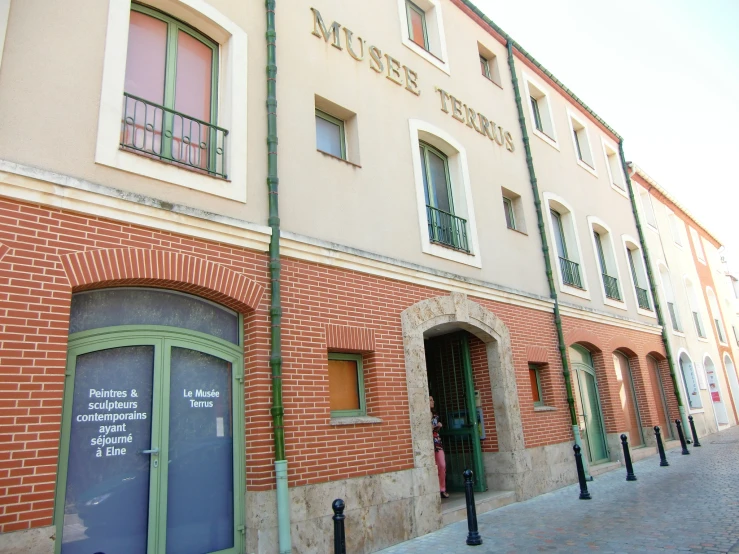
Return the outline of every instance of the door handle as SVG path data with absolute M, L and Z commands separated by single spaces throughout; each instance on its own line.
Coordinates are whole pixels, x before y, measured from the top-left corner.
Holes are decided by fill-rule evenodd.
M 144 454 L 149 454 L 155 456 L 159 454 L 159 449 L 155 447 L 156 448 L 154 448 L 147 450 L 142 450 L 141 453 Z

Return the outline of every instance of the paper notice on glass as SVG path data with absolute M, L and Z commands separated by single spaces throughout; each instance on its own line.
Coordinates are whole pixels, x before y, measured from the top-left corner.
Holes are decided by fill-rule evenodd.
M 222 417 L 217 417 L 216 420 L 216 429 L 217 437 L 223 437 L 224 435 L 224 418 Z

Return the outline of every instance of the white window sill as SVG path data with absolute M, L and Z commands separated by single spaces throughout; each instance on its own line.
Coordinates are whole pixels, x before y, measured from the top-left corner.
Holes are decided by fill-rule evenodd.
M 673 329 L 672 328 L 672 333 L 677 336 L 680 337 L 684 338 L 686 337 L 685 333 L 681 331 L 677 331 Z
M 533 134 L 543 140 L 544 142 L 558 151 L 561 151 L 556 140 L 550 137 L 541 131 L 533 127 L 532 130 Z
M 637 307 L 637 313 L 643 316 L 652 318 L 656 319 L 656 314 L 654 311 L 650 310 L 646 310 Z
M 659 234 L 659 229 L 655 226 L 650 223 L 647 222 L 647 227 L 653 231 L 654 232 Z
M 698 341 L 707 343 L 710 341 L 706 338 L 700 337 L 697 337 L 697 339 Z
M 330 421 L 330 425 L 335 426 L 347 425 L 364 424 L 376 424 L 381 423 L 384 421 L 380 418 L 368 416 L 347 416 L 345 417 L 331 417 Z
M 586 289 L 581 289 L 565 285 L 560 282 L 560 291 L 565 294 L 567 294 L 588 300 L 592 299 L 589 293 Z
M 619 301 L 609 298 L 604 295 L 603 297 L 604 305 L 623 310 L 628 310 L 628 309 L 624 301 Z
M 450 74 L 449 64 L 441 58 L 424 49 L 408 38 L 404 36 L 402 41 L 404 45 L 425 60 L 448 75 Z
M 611 188 L 626 199 L 630 199 L 628 193 L 623 189 L 617 185 L 613 183 L 611 183 Z
M 534 411 L 537 412 L 548 412 L 557 411 L 557 407 L 547 406 L 534 406 Z
M 703 408 L 694 408 L 696 409 L 689 408 L 689 415 L 696 414 L 703 414 L 705 413 L 705 409 Z
M 578 158 L 576 158 L 577 164 L 580 167 L 585 170 L 593 176 L 597 178 L 597 174 L 596 170 L 585 162 Z

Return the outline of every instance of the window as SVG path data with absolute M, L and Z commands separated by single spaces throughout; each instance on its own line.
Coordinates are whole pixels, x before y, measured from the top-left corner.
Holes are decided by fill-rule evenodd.
M 664 265 L 660 265 L 659 268 L 662 287 L 667 305 L 673 330 L 677 332 L 682 332 L 678 311 L 676 306 L 674 294 L 668 269 Z
M 121 141 L 119 146 L 128 150 L 187 167 L 203 171 L 215 176 L 226 178 L 224 153 L 228 131 L 211 123 L 217 120 L 218 45 L 203 34 L 175 19 L 148 7 L 132 4 L 131 8 L 125 78 Z
M 702 402 L 700 396 L 699 384 L 696 376 L 696 372 L 691 359 L 683 352 L 679 358 L 679 364 L 683 380 L 687 395 L 687 398 L 690 409 L 697 409 L 702 408 Z
M 476 230 L 475 215 L 465 147 L 446 131 L 423 121 L 409 119 L 409 132 L 421 248 L 423 253 L 479 268 L 481 261 Z
M 709 309 L 714 323 L 718 339 L 720 343 L 727 344 L 726 335 L 721 318 L 721 314 L 716 296 L 711 286 L 706 288 L 706 293 L 708 300 Z
M 580 268 L 578 252 L 569 248 L 570 239 L 574 232 L 571 222 L 571 213 L 565 213 L 562 207 L 552 208 L 550 203 L 550 218 L 552 226 L 552 232 L 558 256 L 557 260 L 560 267 L 560 272 L 561 282 L 564 286 L 571 287 L 578 289 L 585 289 Z M 577 256 L 576 260 L 572 259 Z
M 638 306 L 639 309 L 644 310 L 651 311 L 649 295 L 647 288 L 647 277 L 643 260 L 640 249 L 633 243 L 630 244 L 626 243 L 626 251 Z
M 657 222 L 650 194 L 644 189 L 640 187 L 640 193 L 639 191 L 642 206 L 648 225 L 657 230 Z
M 502 86 L 500 76 L 497 57 L 494 53 L 480 43 L 478 43 L 478 49 L 481 72 L 483 76 L 499 86 Z
M 733 332 L 735 337 L 735 341 L 737 345 L 738 347 L 739 345 L 739 331 L 738 331 L 736 326 L 734 325 L 732 325 Z
M 684 226 L 683 222 L 677 218 L 673 212 L 668 212 L 668 218 L 673 240 L 675 244 L 681 247 L 683 247 L 681 227 Z
M 704 264 L 706 263 L 704 252 L 699 234 L 693 227 L 689 227 L 689 230 L 693 245 L 695 249 L 698 260 Z
M 344 122 L 325 113 L 317 109 L 315 111 L 316 133 L 316 148 L 320 151 L 342 159 L 346 159 L 346 144 L 345 137 Z
M 95 163 L 228 199 L 245 202 L 247 195 L 246 179 L 248 164 L 244 158 L 247 148 L 247 107 L 243 100 L 247 95 L 247 35 L 242 27 L 202 0 L 147 0 L 148 7 L 133 4 L 128 0 L 108 0 L 99 112 L 95 150 Z
M 524 79 L 526 94 L 529 100 L 529 114 L 534 127 L 533 133 L 538 136 L 551 145 L 558 149 L 549 98 L 545 92 L 543 86 L 538 85 L 529 78 L 524 75 Z
M 506 197 L 503 197 L 503 204 L 507 228 L 514 230 L 516 229 L 516 224 L 512 200 Z
M 579 164 L 590 172 L 594 173 L 595 167 L 592 150 L 590 144 L 588 131 L 584 121 L 575 116 L 574 114 L 570 113 L 570 124 L 576 156 Z
M 469 248 L 467 237 L 466 221 L 454 215 L 454 204 L 447 156 L 429 144 L 420 142 L 420 150 L 423 178 L 425 188 L 429 235 L 431 241 L 456 249 L 467 252 Z
M 541 366 L 534 364 L 529 364 L 529 373 L 532 395 L 532 399 L 535 406 L 541 406 L 545 405 L 541 382 Z
M 702 311 L 696 295 L 695 290 L 690 280 L 686 278 L 685 281 L 685 285 L 689 303 L 692 314 L 696 332 L 699 338 L 705 339 L 706 337 L 703 322 Z
M 441 9 L 440 0 L 398 0 L 398 4 L 401 27 L 402 40 L 403 44 L 430 63 L 448 74 L 449 72 Z
M 406 9 L 409 35 L 412 41 L 425 50 L 429 51 L 428 35 L 426 25 L 426 15 L 424 11 L 409 0 L 406 0 Z
M 627 188 L 622 165 L 620 155 L 616 146 L 608 143 L 602 138 L 603 149 L 610 182 L 619 192 L 625 192 Z
M 610 235 L 605 228 L 599 225 L 597 228 L 591 222 L 596 253 L 601 271 L 603 286 L 606 299 L 614 300 L 620 302 L 622 300 L 617 277 L 618 273 L 611 243 Z
M 335 417 L 348 416 L 362 416 L 366 415 L 362 361 L 361 355 L 356 354 L 328 353 L 328 370 L 330 405 L 331 415 Z

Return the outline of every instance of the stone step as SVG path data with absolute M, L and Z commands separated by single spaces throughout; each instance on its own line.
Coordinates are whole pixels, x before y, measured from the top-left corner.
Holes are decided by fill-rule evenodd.
M 502 507 L 511 504 L 515 502 L 515 492 L 511 491 L 487 491 L 480 493 L 475 492 L 475 499 L 476 511 L 478 515 L 482 513 Z M 450 493 L 450 498 L 446 499 L 442 499 L 442 525 L 445 526 L 458 521 L 465 520 L 467 516 L 465 496 L 463 492 Z

